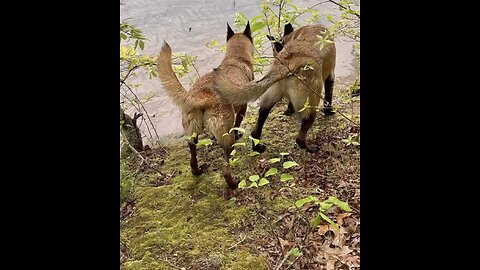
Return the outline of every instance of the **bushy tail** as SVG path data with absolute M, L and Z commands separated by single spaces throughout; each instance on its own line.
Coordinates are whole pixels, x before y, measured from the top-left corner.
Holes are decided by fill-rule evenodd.
M 289 74 L 289 69 L 279 63 L 273 65 L 268 73 L 258 81 L 255 80 L 243 85 L 237 85 L 230 80 L 229 80 L 227 76 L 219 70 L 215 70 L 215 87 L 222 99 L 234 105 L 241 105 L 257 99 L 271 86 L 276 82 L 286 78 Z
M 187 93 L 183 86 L 182 86 L 172 68 L 171 59 L 171 48 L 165 41 L 157 58 L 157 70 L 160 80 L 168 95 L 173 101 L 177 106 L 181 107 L 185 106 L 186 101 L 187 97 Z

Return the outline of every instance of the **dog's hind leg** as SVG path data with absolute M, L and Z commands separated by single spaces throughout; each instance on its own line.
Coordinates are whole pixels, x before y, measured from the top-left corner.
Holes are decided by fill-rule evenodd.
M 317 115 L 317 108 L 320 102 L 320 97 L 319 97 L 308 89 L 302 84 L 298 83 L 294 90 L 289 90 L 289 95 L 291 98 L 292 103 L 297 111 L 298 111 L 304 107 L 305 102 L 308 96 L 310 107 L 306 108 L 302 111 L 298 113 L 301 120 L 301 126 L 298 134 L 295 140 L 299 147 L 306 150 L 311 153 L 315 152 L 316 149 L 307 145 L 306 140 L 308 132 L 314 122 Z M 310 85 L 314 86 L 317 91 L 322 89 L 323 85 L 322 80 L 316 84 L 312 82 Z
M 274 85 L 265 93 L 260 102 L 259 115 L 255 126 L 252 132 L 251 131 L 251 136 L 256 139 L 260 139 L 262 134 L 263 127 L 266 120 L 274 105 L 279 101 L 280 101 L 283 96 L 283 91 L 279 85 Z M 264 152 L 266 150 L 266 146 L 259 142 L 256 146 L 252 141 L 252 149 L 260 153 Z
M 226 166 L 223 169 L 222 173 L 225 180 L 228 185 L 231 189 L 237 188 L 238 183 L 232 175 L 232 171 L 229 162 L 230 155 L 232 151 L 232 146 L 234 143 L 234 135 L 229 132 L 234 125 L 234 118 L 235 114 L 233 106 L 220 105 L 213 108 L 205 111 L 204 120 L 206 124 L 206 128 L 212 133 L 213 133 L 217 141 L 222 147 L 224 151 L 224 157 L 226 162 Z
M 197 155 L 196 146 L 197 141 L 198 143 L 198 138 L 196 137 L 194 138 L 192 138 L 192 140 L 188 142 L 188 144 L 190 151 L 191 154 L 190 163 L 191 170 L 193 175 L 198 175 L 202 174 L 203 170 L 202 169 L 198 167 Z
M 332 110 L 332 101 L 334 84 L 335 80 L 335 76 L 333 72 L 326 78 L 324 86 L 325 90 L 325 95 L 324 106 L 323 111 L 325 115 L 331 115 L 335 113 Z
M 188 144 L 190 151 L 191 156 L 190 161 L 190 165 L 192 174 L 197 175 L 202 174 L 203 170 L 198 166 L 197 153 L 197 149 L 196 145 L 198 142 L 198 137 L 201 131 L 202 131 L 200 123 L 201 119 L 195 119 L 195 114 L 191 114 L 181 120 L 184 124 L 185 136 L 191 136 Z M 192 136 L 194 132 L 197 136 Z
M 316 118 L 316 114 L 315 110 L 311 110 L 310 114 L 307 117 L 302 119 L 301 127 L 296 139 L 296 143 L 298 144 L 300 148 L 305 149 L 309 152 L 311 153 L 315 152 L 315 148 L 311 147 L 306 144 L 306 141 L 307 133 L 310 128 L 314 122 L 315 118 Z
M 231 189 L 236 189 L 238 185 L 238 181 L 234 179 L 233 175 L 232 177 L 232 172 L 229 161 L 231 152 L 233 151 L 232 146 L 234 142 L 234 137 L 231 133 L 227 135 L 223 136 L 222 140 L 223 138 L 222 146 L 224 150 L 224 156 L 226 163 L 226 164 L 222 172 L 222 174 L 226 182 Z
M 241 105 L 235 108 L 236 114 L 234 127 L 240 127 L 240 125 L 243 120 L 246 113 L 247 108 L 247 104 L 243 104 L 245 105 Z M 237 140 L 242 137 L 243 134 L 238 132 L 236 129 L 234 132 L 235 140 Z

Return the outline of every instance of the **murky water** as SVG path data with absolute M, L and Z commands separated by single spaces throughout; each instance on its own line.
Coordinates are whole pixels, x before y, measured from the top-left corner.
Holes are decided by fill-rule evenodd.
M 149 40 L 145 44 L 144 54 L 156 55 L 160 49 L 164 40 L 168 42 L 172 48 L 173 52 L 179 52 L 183 51 L 190 55 L 199 56 L 195 65 L 201 76 L 219 65 L 224 54 L 213 50 L 204 45 L 214 39 L 218 41 L 220 45 L 225 44 L 226 28 L 226 22 L 230 24 L 235 32 L 243 30 L 235 28 L 233 24 L 235 12 L 244 13 L 248 19 L 260 13 L 259 0 L 160 0 L 123 0 L 124 5 L 120 6 L 121 19 L 130 18 L 129 22 L 138 27 Z M 181 115 L 179 110 L 166 95 L 157 77 L 150 79 L 138 70 L 138 76 L 132 81 L 141 85 L 137 90 L 137 94 L 140 98 L 150 95 L 155 96 L 144 105 L 150 115 L 154 115 L 153 121 L 160 137 L 172 134 L 177 135 L 182 134 Z M 336 76 L 339 78 L 348 75 L 354 71 L 352 64 L 353 57 L 351 53 L 353 42 L 336 42 L 337 54 Z M 322 14 L 339 14 L 338 7 L 332 4 L 326 3 L 314 8 Z M 197 76 L 193 74 L 180 79 L 182 83 L 187 90 L 191 81 Z M 301 7 L 306 7 L 320 2 L 316 1 L 293 1 L 293 3 Z

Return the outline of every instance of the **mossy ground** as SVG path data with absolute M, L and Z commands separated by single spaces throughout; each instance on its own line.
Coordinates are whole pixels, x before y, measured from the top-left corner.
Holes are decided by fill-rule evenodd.
M 241 158 L 234 167 L 234 175 L 240 179 L 245 179 L 254 174 L 262 175 L 272 166 L 282 170 L 281 163 L 269 164 L 269 158 L 280 157 L 279 152 L 291 153 L 284 159 L 295 161 L 300 165 L 288 170 L 296 179 L 280 183 L 278 175 L 269 177 L 270 184 L 263 187 L 229 191 L 221 175 L 221 169 L 224 165 L 221 149 L 216 145 L 199 149 L 199 164 L 208 163 L 208 170 L 200 176 L 192 176 L 189 166 L 189 152 L 184 139 L 174 139 L 160 148 L 151 150 L 145 155 L 155 171 L 144 164 L 137 175 L 132 198 L 129 203 L 129 211 L 122 211 L 121 222 L 121 270 L 142 269 L 274 269 L 281 264 L 283 270 L 293 262 L 292 269 L 321 269 L 334 266 L 338 269 L 356 269 L 359 258 L 359 147 L 348 145 L 341 140 L 358 133 L 359 129 L 338 114 L 326 118 L 321 112 L 309 133 L 309 143 L 318 147 L 318 151 L 311 155 L 294 144 L 299 127 L 297 117 L 283 115 L 286 103 L 276 105 L 265 124 L 262 140 L 267 146 L 267 151 L 258 156 Z M 327 214 L 340 225 L 340 232 L 335 232 L 324 222 L 315 230 L 309 231 L 309 220 L 314 217 L 318 207 L 309 204 L 301 209 L 292 209 L 293 202 L 310 195 L 315 196 L 322 200 L 334 196 L 349 203 L 353 211 L 347 214 L 334 208 Z M 339 110 L 359 123 L 359 97 L 353 98 L 347 97 L 346 82 L 337 84 L 334 104 L 338 104 Z M 247 131 L 242 141 L 246 139 L 257 118 L 258 110 L 250 108 L 242 125 Z M 297 246 L 303 254 L 297 259 L 290 257 L 284 260 L 287 252 Z M 237 147 L 238 156 L 250 153 L 250 142 L 246 147 Z M 135 171 L 140 161 L 130 161 L 131 170 Z

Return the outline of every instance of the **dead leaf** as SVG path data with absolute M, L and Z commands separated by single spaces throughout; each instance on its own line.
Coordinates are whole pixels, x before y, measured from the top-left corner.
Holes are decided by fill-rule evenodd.
M 336 261 L 333 257 L 326 254 L 327 259 L 326 262 L 326 269 L 329 270 L 334 270 L 335 268 L 335 261 Z
M 341 226 L 343 223 L 343 218 L 347 217 L 351 215 L 351 213 L 347 213 L 349 212 L 345 213 L 342 213 L 337 215 L 336 218 L 338 226 Z
M 283 238 L 278 237 L 281 247 L 283 251 L 288 251 L 287 249 L 291 247 L 292 245 L 292 243 L 290 241 L 282 239 Z
M 318 233 L 323 236 L 324 234 L 330 230 L 329 225 L 325 225 L 321 224 L 323 225 L 319 225 Z

